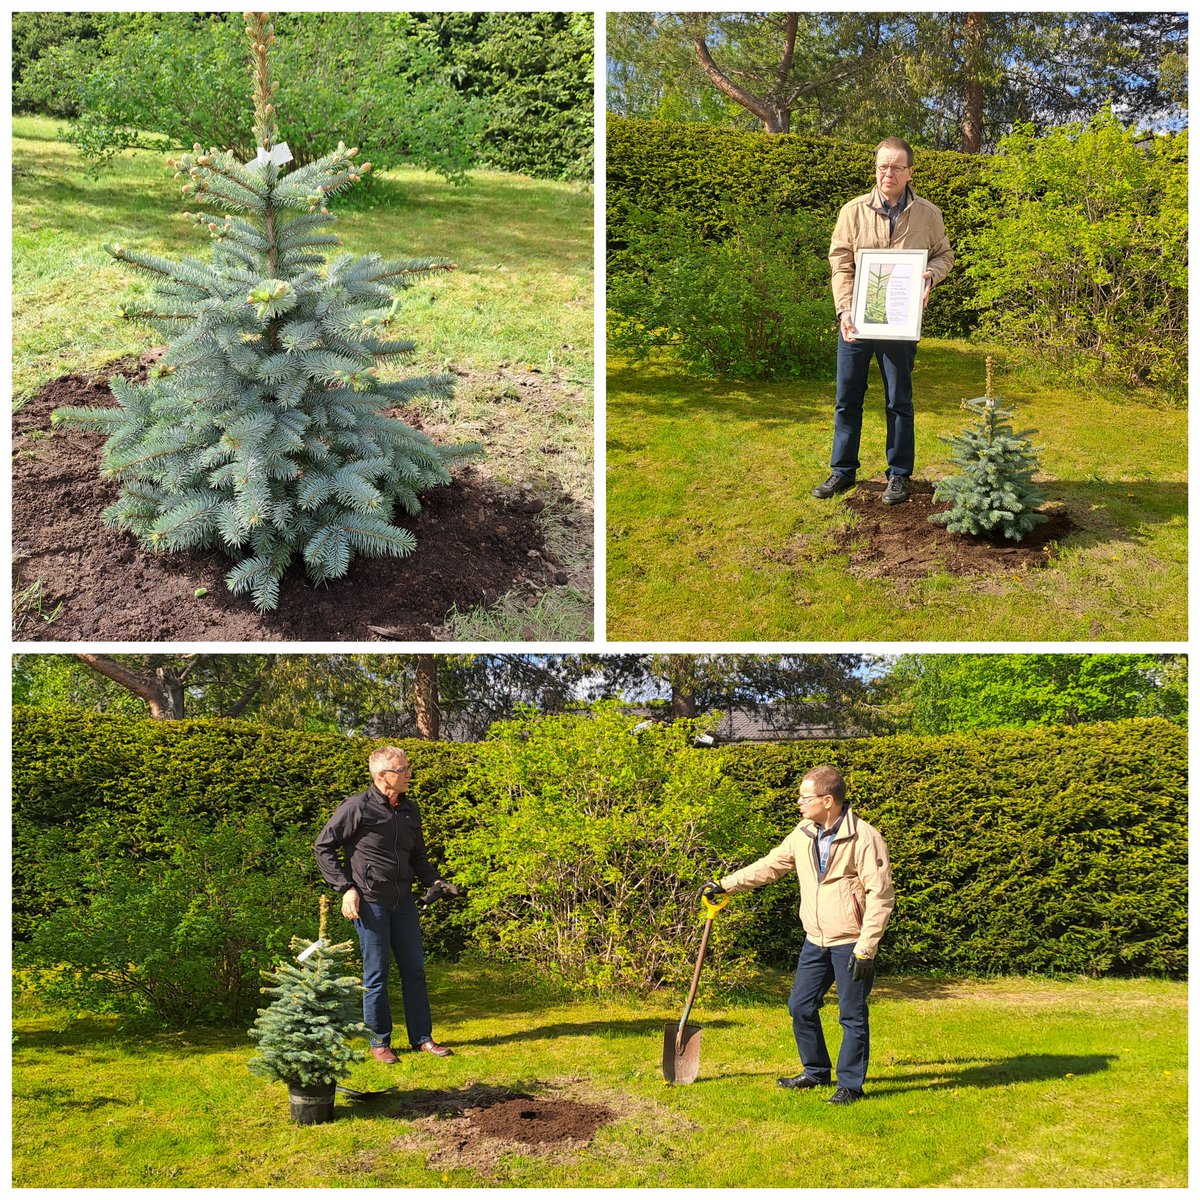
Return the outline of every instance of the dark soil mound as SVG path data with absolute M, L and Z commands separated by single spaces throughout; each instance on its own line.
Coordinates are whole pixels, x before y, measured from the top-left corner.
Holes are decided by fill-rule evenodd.
M 589 1142 L 598 1129 L 612 1120 L 613 1115 L 607 1108 L 564 1099 L 551 1100 L 516 1098 L 471 1110 L 467 1114 L 471 1124 L 486 1135 L 503 1140 L 535 1144 L 569 1141 Z
M 944 526 L 929 521 L 931 515 L 949 510 L 950 504 L 934 502 L 932 484 L 921 480 L 912 480 L 910 502 L 890 507 L 880 503 L 884 484 L 865 481 L 846 495 L 846 505 L 862 518 L 856 526 L 836 532 L 837 545 L 849 553 L 852 567 L 861 575 L 909 581 L 943 570 L 958 575 L 1005 572 L 1045 567 L 1054 559 L 1060 540 L 1078 528 L 1065 511 L 1054 509 L 1046 513 L 1048 520 L 1038 526 L 1020 542 L 950 533 Z
M 416 536 L 417 550 L 406 558 L 356 559 L 345 578 L 317 588 L 307 583 L 302 565 L 292 566 L 283 582 L 278 610 L 259 615 L 247 597 L 234 597 L 223 582 L 231 560 L 214 550 L 152 555 L 130 535 L 105 528 L 100 513 L 119 496 L 119 483 L 100 478 L 97 461 L 104 435 L 61 428 L 51 433 L 50 414 L 57 407 L 112 403 L 106 379 L 71 376 L 50 382 L 13 416 L 13 555 L 20 586 L 40 581 L 43 612 L 62 607 L 52 623 L 28 616 L 13 634 L 17 639 L 51 641 L 222 641 L 431 640 L 451 609 L 490 604 L 517 584 L 544 546 L 538 515 L 544 501 L 502 491 L 470 467 L 459 469 L 453 484 L 424 494 L 421 514 L 397 519 Z M 113 365 L 125 375 L 143 375 L 154 354 Z M 406 411 L 396 413 L 419 428 L 419 415 Z

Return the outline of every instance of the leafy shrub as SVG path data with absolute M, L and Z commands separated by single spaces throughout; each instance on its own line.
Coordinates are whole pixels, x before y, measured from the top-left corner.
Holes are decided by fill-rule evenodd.
M 633 120 L 607 115 L 606 189 L 609 285 L 643 267 L 631 245 L 643 222 L 643 212 L 686 214 L 695 240 L 723 240 L 750 216 L 809 212 L 824 224 L 824 255 L 840 206 L 874 186 L 874 147 L 828 138 L 741 132 L 701 125 Z M 983 164 L 980 156 L 921 149 L 916 153 L 914 189 L 942 210 L 951 244 L 957 253 L 976 222 L 987 218 L 981 206 L 965 202 L 979 187 Z M 961 336 L 969 331 L 973 318 L 970 283 L 957 263 L 947 280 L 934 289 L 922 326 L 927 336 Z M 833 311 L 827 275 L 824 284 Z
M 579 991 L 653 987 L 665 981 L 676 984 L 689 975 L 699 909 L 697 891 L 728 859 L 746 855 L 758 816 L 742 791 L 719 775 L 716 759 L 690 747 L 691 724 L 656 725 L 635 735 L 636 717 L 625 716 L 619 704 L 601 704 L 591 718 L 534 716 L 498 725 L 479 751 L 469 786 L 475 801 L 474 820 L 449 848 L 452 874 L 467 884 L 477 937 L 488 952 L 527 961 L 539 972 Z M 714 978 L 735 982 L 751 958 L 735 946 L 746 914 L 720 918 L 714 930 Z
M 990 215 L 978 224 L 967 246 L 967 273 L 973 284 L 983 332 L 1013 346 L 1029 348 L 1088 380 L 1157 386 L 1182 402 L 1187 376 L 1187 132 L 1139 139 L 1108 111 L 1086 125 L 1068 125 L 1037 137 L 1027 126 L 1006 137 L 987 165 L 988 192 L 975 203 Z
M 90 826 L 79 849 L 54 851 L 46 838 L 38 869 L 56 896 L 57 904 L 30 927 L 29 940 L 18 948 L 17 962 L 25 967 L 24 980 L 34 993 L 50 1001 L 94 1012 L 118 1012 L 172 1025 L 245 1020 L 258 1007 L 259 973 L 288 948 L 291 933 L 311 910 L 311 893 L 303 886 L 312 848 L 296 830 L 281 836 L 261 814 L 247 813 L 210 825 L 192 818 L 167 818 L 160 833 L 170 848 L 166 854 L 129 858 L 113 853 L 110 827 L 102 820 Z
M 301 164 L 316 156 L 329 135 L 360 146 L 381 167 L 415 161 L 459 181 L 476 162 L 537 177 L 590 180 L 593 172 L 594 123 L 592 13 L 450 12 L 446 13 L 280 13 L 274 21 L 282 41 L 279 68 L 288 75 L 281 92 L 289 119 L 283 133 Z M 235 20 L 212 14 L 18 14 L 14 14 L 14 103 L 20 108 L 74 118 L 70 138 L 96 163 L 131 145 L 243 145 L 245 124 Z M 186 85 L 184 105 L 176 85 Z
M 836 325 L 829 293 L 828 231 L 823 221 L 807 213 L 746 218 L 741 224 L 731 219 L 732 232 L 719 240 L 696 240 L 692 220 L 674 210 L 659 215 L 640 214 L 640 223 L 630 222 L 628 251 L 639 268 L 614 278 L 608 288 L 608 305 L 613 316 L 608 339 L 613 348 L 637 361 L 645 359 L 656 347 L 672 346 L 682 361 L 698 372 L 739 378 L 818 377 L 832 373 L 836 354 Z
M 76 113 L 67 137 L 87 157 L 100 165 L 129 146 L 186 147 L 196 142 L 228 148 L 243 162 L 254 157 L 253 110 L 247 94 L 242 14 L 137 13 L 111 20 L 97 41 L 70 39 L 49 47 L 28 66 L 15 93 L 17 105 L 35 110 Z M 281 139 L 287 141 L 298 166 L 321 158 L 331 137 L 358 145 L 377 167 L 413 162 L 460 183 L 475 163 L 487 117 L 487 102 L 459 94 L 434 51 L 409 34 L 407 14 L 329 13 L 280 13 L 275 24 L 280 40 L 274 66 L 280 80 Z

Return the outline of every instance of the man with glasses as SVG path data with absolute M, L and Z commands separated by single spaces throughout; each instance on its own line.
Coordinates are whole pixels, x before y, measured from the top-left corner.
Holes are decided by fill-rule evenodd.
M 830 1086 L 832 1067 L 821 1024 L 820 1011 L 826 993 L 835 982 L 843 1037 L 837 1064 L 837 1088 L 827 1101 L 840 1106 L 861 1100 L 869 1059 L 868 999 L 873 980 L 877 950 L 895 905 L 888 853 L 880 832 L 849 810 L 844 777 L 833 766 L 819 766 L 806 773 L 799 787 L 800 824 L 777 847 L 755 863 L 701 889 L 708 898 L 755 889 L 794 873 L 799 881 L 801 922 L 805 933 L 789 1005 L 802 1073 L 778 1080 L 780 1087 L 800 1091 Z
M 872 358 L 878 358 L 882 376 L 886 418 L 886 451 L 888 480 L 882 499 L 889 506 L 907 501 L 915 454 L 912 374 L 917 342 L 858 339 L 851 316 L 857 250 L 862 249 L 925 249 L 929 252 L 922 303 L 927 304 L 932 285 L 945 279 L 955 261 L 939 208 L 915 194 L 911 186 L 913 155 L 911 147 L 899 137 L 889 137 L 876 147 L 876 188 L 844 205 L 839 214 L 829 251 L 833 293 L 840 327 L 837 360 L 837 383 L 830 476 L 811 493 L 824 500 L 855 486 L 864 401 Z
M 428 889 L 421 898 L 422 907 L 445 895 L 458 895 L 458 887 L 442 879 L 427 857 L 418 807 L 406 795 L 412 773 L 405 751 L 390 746 L 377 749 L 370 756 L 371 787 L 342 801 L 320 834 L 315 845 L 317 863 L 325 880 L 342 895 L 342 915 L 354 924 L 363 951 L 364 1023 L 370 1032 L 371 1055 L 381 1062 L 392 1065 L 399 1061 L 391 1045 L 392 1017 L 388 993 L 389 960 L 394 955 L 399 969 L 407 1036 L 412 1049 L 444 1057 L 453 1051 L 434 1041 L 424 962 L 422 935 L 411 886 L 416 878 Z

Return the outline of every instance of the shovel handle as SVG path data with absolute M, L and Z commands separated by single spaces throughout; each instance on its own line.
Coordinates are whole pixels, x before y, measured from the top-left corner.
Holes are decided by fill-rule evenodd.
M 677 1035 L 677 1046 L 681 1045 L 686 1024 L 691 1012 L 697 992 L 701 971 L 706 949 L 714 918 L 710 915 L 705 921 L 694 973 L 681 1020 L 679 1024 Z

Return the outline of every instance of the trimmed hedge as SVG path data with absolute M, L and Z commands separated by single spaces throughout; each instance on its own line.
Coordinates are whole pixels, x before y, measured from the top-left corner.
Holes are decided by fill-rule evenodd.
M 609 114 L 607 121 L 606 197 L 609 271 L 615 276 L 637 269 L 626 253 L 627 223 L 633 210 L 656 212 L 674 210 L 692 216 L 698 237 L 722 239 L 732 232 L 726 212 L 732 200 L 747 214 L 811 211 L 827 217 L 831 233 L 840 206 L 873 187 L 874 147 L 835 139 L 740 132 L 701 125 L 633 120 Z M 973 324 L 972 293 L 964 272 L 960 249 L 977 226 L 979 206 L 968 206 L 967 197 L 981 184 L 983 160 L 978 156 L 920 149 L 915 151 L 915 191 L 942 209 L 951 243 L 959 257 L 949 278 L 934 290 L 923 322 L 926 332 L 934 336 L 962 336 Z
M 854 807 L 883 833 L 891 850 L 899 904 L 881 952 L 884 970 L 907 972 L 1145 974 L 1185 975 L 1187 938 L 1186 731 L 1158 718 L 1079 726 L 1007 730 L 943 737 L 902 737 L 723 748 L 715 752 L 728 779 L 750 793 L 776 839 L 795 824 L 797 782 L 811 765 L 829 761 L 845 772 Z M 281 831 L 300 829 L 313 838 L 338 801 L 366 784 L 366 754 L 378 741 L 286 732 L 235 721 L 156 722 L 88 713 L 18 708 L 13 717 L 14 933 L 20 941 L 39 914 L 71 900 L 66 884 L 45 879 L 37 855 L 49 836 L 64 850 L 83 844 L 82 831 L 103 820 L 114 856 L 165 857 L 160 831 L 169 815 L 220 817 L 255 810 Z M 467 775 L 484 746 L 406 741 L 414 769 L 413 795 L 421 806 L 435 859 L 472 817 Z M 755 908 L 746 936 L 766 964 L 789 966 L 800 946 L 795 884 L 785 881 L 735 901 Z M 433 908 L 426 924 L 431 954 L 453 955 L 471 943 L 460 905 Z M 316 864 L 294 887 L 319 890 Z
M 796 825 L 798 782 L 812 765 L 823 760 L 844 771 L 853 808 L 885 834 L 899 903 L 881 950 L 888 971 L 965 973 L 1187 974 L 1187 731 L 1159 718 L 1066 727 L 1011 729 L 938 737 L 896 737 L 827 743 L 729 747 L 722 751 L 726 773 L 754 791 L 776 818 L 779 838 Z M 753 896 L 762 905 L 761 954 L 776 965 L 790 965 L 800 947 L 796 887 L 780 883 Z

